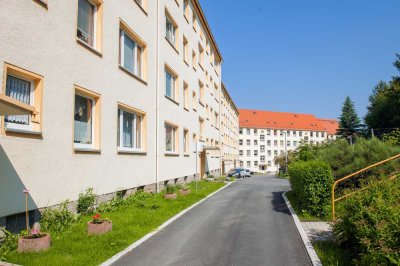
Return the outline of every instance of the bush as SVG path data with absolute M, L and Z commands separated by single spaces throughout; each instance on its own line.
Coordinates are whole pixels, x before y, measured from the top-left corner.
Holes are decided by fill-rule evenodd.
M 86 193 L 80 193 L 79 195 L 77 208 L 77 212 L 83 214 L 89 214 L 93 213 L 94 209 L 94 205 L 95 203 L 96 197 L 93 193 L 93 188 L 87 188 L 85 192 Z
M 303 211 L 315 216 L 322 217 L 326 216 L 328 214 L 329 210 L 331 195 L 331 189 L 333 182 L 333 176 L 330 167 L 327 163 L 319 161 L 308 161 L 304 162 L 300 161 L 301 162 L 296 162 L 290 165 L 289 170 L 290 180 L 292 187 L 298 198 L 299 205 L 298 207 Z
M 358 264 L 365 265 L 400 265 L 400 201 L 400 179 L 393 181 L 386 180 L 383 182 L 373 184 L 368 190 L 358 193 L 344 201 L 342 204 L 338 222 L 334 226 L 334 234 L 337 242 L 346 247 L 353 249 L 356 254 L 360 254 L 358 260 Z
M 54 209 L 48 208 L 42 213 L 41 221 L 40 222 L 42 231 L 45 231 L 59 233 L 63 231 L 67 228 L 77 220 L 75 215 L 71 212 L 68 210 L 67 205 L 68 201 L 64 201 L 58 209 Z
M 3 228 L 0 228 L 0 232 L 1 231 L 4 233 L 5 237 L 1 243 L 0 241 L 0 261 L 7 261 L 7 257 L 8 253 L 12 251 L 17 249 L 17 247 L 18 235 L 15 235 Z
M 171 194 L 175 193 L 176 189 L 175 187 L 171 185 L 167 185 L 165 190 L 167 194 Z

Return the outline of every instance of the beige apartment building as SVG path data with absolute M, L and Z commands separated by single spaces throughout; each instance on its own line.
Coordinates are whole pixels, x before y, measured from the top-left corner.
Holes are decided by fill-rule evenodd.
M 150 191 L 160 191 L 166 184 L 187 181 L 210 174 L 220 175 L 222 163 L 221 143 L 235 147 L 235 133 L 226 133 L 226 143 L 223 139 L 222 125 L 228 125 L 229 131 L 238 128 L 231 111 L 223 112 L 222 98 L 229 94 L 222 88 L 221 75 L 222 57 L 198 0 L 76 0 L 64 1 L 42 0 L 0 0 L 0 70 L 3 74 L 0 85 L 0 226 L 14 222 L 25 208 L 23 189 L 30 189 L 29 209 L 38 214 L 35 210 L 56 205 L 67 199 L 74 202 L 80 193 L 90 186 L 103 199 L 110 198 L 116 191 L 133 192 L 137 187 Z M 223 146 L 230 159 L 234 157 L 234 148 L 226 150 Z M 222 124 L 221 114 L 232 117 Z
M 239 166 L 239 112 L 228 91 L 222 82 L 222 92 L 221 113 L 222 121 L 221 119 L 222 147 L 222 165 L 223 173 L 225 174 L 231 170 Z

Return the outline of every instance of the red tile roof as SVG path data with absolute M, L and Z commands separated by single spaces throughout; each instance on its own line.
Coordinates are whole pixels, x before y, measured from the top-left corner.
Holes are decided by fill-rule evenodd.
M 330 123 L 325 123 L 325 121 L 335 121 L 331 119 L 323 119 L 322 121 L 313 115 L 309 114 L 288 113 L 284 112 L 280 112 L 266 111 L 257 110 L 239 109 L 240 115 L 239 117 L 240 121 L 240 127 L 249 128 L 284 129 L 289 130 L 287 129 L 318 131 L 327 131 L 329 126 L 329 130 L 333 130 L 333 125 Z
M 319 119 L 322 125 L 328 133 L 330 135 L 334 135 L 336 134 L 339 127 L 339 123 L 338 120 L 334 119 Z

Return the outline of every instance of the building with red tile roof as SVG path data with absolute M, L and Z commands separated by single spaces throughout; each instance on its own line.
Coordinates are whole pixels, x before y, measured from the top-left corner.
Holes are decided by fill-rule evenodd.
M 338 121 L 334 119 L 321 119 L 311 114 L 306 114 L 257 110 L 241 109 L 239 111 L 239 156 L 242 166 L 257 172 L 277 172 L 279 169 L 279 165 L 275 164 L 275 158 L 286 153 L 290 150 L 296 149 L 301 143 L 318 144 L 322 143 L 327 140 L 336 138 L 336 131 L 338 128 Z

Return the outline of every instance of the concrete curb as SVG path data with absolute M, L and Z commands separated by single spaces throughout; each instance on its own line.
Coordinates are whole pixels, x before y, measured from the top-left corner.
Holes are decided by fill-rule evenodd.
M 322 264 L 316 252 L 303 227 L 302 226 L 300 221 L 297 215 L 291 205 L 286 195 L 287 192 L 283 192 L 282 195 L 291 214 L 296 226 L 299 233 L 306 249 L 309 257 L 311 261 L 314 266 L 322 266 Z
M 237 182 L 235 181 L 229 183 L 223 187 L 205 197 L 205 198 L 192 205 L 179 213 L 165 222 L 155 230 L 156 231 L 151 232 L 135 242 L 122 251 L 118 253 L 106 261 L 99 265 L 102 266 L 110 266 L 121 258 L 126 254 L 136 248 L 155 235 L 170 224 L 203 202 L 217 193 L 231 185 L 231 184 Z

